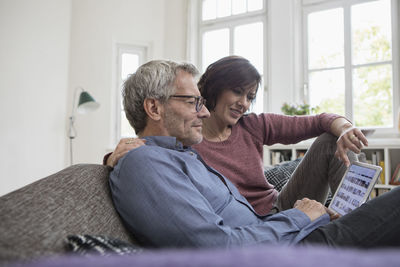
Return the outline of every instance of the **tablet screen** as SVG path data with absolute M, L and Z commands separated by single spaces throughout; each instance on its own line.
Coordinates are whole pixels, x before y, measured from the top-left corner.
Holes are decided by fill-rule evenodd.
M 344 176 L 335 194 L 329 207 L 338 213 L 344 215 L 348 213 L 358 207 L 366 201 L 370 194 L 381 171 L 381 168 L 378 166 L 367 164 L 358 163 L 354 163 L 349 167 Z

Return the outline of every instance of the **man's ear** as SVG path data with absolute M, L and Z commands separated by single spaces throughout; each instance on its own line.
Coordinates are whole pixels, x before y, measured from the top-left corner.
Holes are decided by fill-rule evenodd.
M 144 109 L 151 120 L 157 121 L 161 119 L 161 115 L 163 108 L 163 106 L 160 101 L 152 98 L 146 98 L 144 101 Z

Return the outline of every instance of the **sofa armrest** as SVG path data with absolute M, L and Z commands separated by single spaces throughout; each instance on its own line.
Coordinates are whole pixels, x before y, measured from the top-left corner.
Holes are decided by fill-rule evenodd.
M 68 234 L 99 234 L 109 236 L 133 243 L 134 239 L 124 226 L 113 205 L 108 184 L 109 167 L 95 164 L 80 164 L 72 166 L 1 197 L 0 198 L 0 260 L 4 261 L 33 259 L 38 256 L 52 255 L 65 252 L 64 241 Z

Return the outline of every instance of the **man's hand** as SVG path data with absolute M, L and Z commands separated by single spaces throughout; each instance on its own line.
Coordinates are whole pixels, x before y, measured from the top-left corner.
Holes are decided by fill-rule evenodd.
M 307 198 L 303 198 L 302 200 L 297 200 L 294 205 L 294 209 L 295 208 L 305 213 L 310 219 L 312 221 L 327 213 L 325 207 L 320 203 L 314 200 L 311 200 Z
M 131 150 L 139 147 L 143 145 L 145 145 L 146 140 L 145 139 L 133 138 L 124 138 L 122 139 L 121 139 L 113 153 L 108 157 L 107 161 L 107 165 L 111 167 L 114 167 L 118 162 L 118 160 Z

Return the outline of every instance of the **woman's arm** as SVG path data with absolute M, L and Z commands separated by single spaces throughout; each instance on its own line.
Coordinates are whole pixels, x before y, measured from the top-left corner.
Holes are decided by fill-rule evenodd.
M 145 139 L 133 138 L 125 138 L 121 139 L 114 151 L 110 154 L 105 155 L 104 159 L 103 160 L 103 164 L 109 166 L 113 168 L 118 162 L 118 160 L 131 150 L 146 144 L 145 143 L 146 141 Z

